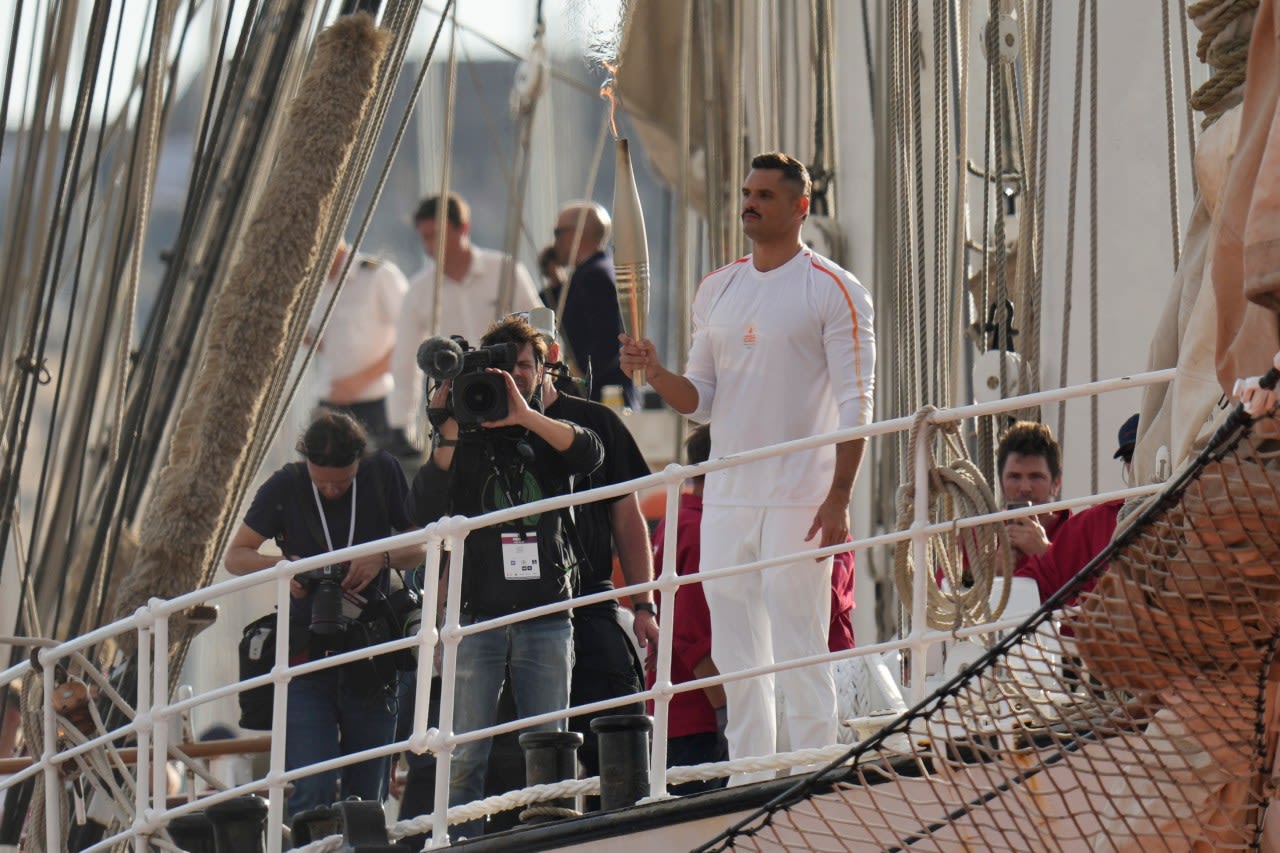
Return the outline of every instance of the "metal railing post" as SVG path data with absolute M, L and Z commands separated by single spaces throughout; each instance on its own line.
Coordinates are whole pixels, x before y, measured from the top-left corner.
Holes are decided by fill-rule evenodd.
M 925 696 L 925 683 L 928 643 L 922 638 L 927 629 L 927 584 L 934 582 L 932 569 L 927 563 L 929 534 L 923 529 L 929 525 L 929 484 L 930 450 L 933 426 L 930 416 L 920 418 L 915 442 L 914 475 L 912 554 L 915 573 L 911 606 L 911 703 L 918 704 Z
M 433 827 L 431 847 L 440 847 L 448 844 L 448 813 L 452 756 L 454 749 L 453 739 L 455 697 L 457 689 L 457 656 L 459 643 L 461 590 L 467 532 L 458 540 L 451 530 L 461 518 L 450 519 L 451 531 L 446 538 L 450 553 L 448 581 L 446 599 L 442 676 L 447 674 L 452 677 L 442 677 L 440 711 L 437 741 L 441 745 L 437 752 Z
M 167 718 L 169 666 L 168 654 L 169 636 L 169 617 L 161 614 L 156 620 L 153 630 L 154 656 L 152 697 L 153 703 L 153 757 L 152 808 L 155 814 L 147 815 L 149 824 L 160 816 L 167 808 L 168 778 L 167 769 L 168 730 L 166 723 Z M 154 609 L 164 603 L 161 599 L 151 598 L 148 605 Z
M 284 731 L 282 724 L 288 717 L 288 675 L 290 640 L 291 577 L 281 573 L 276 581 L 277 629 L 276 634 L 275 662 L 271 672 L 273 679 L 273 708 L 272 713 L 273 731 Z M 280 778 L 285 773 L 287 736 L 286 732 L 284 737 L 272 737 L 271 742 L 268 773 L 266 779 L 268 789 L 267 846 L 269 853 L 280 853 L 282 846 L 282 834 L 279 830 L 285 819 L 286 794 L 285 785 Z
M 433 538 L 428 543 L 423 579 L 422 618 L 419 629 L 416 676 L 414 718 L 411 734 L 411 748 L 418 753 L 418 746 L 426 746 L 430 727 L 429 717 L 436 643 L 440 642 L 440 632 L 436 616 L 439 606 L 439 580 L 441 557 L 441 541 Z
M 675 598 L 682 588 L 676 583 L 678 568 L 676 563 L 679 504 L 680 491 L 684 478 L 683 467 L 673 462 L 664 471 L 666 478 L 665 524 L 663 542 L 663 566 L 659 579 L 661 591 L 657 664 L 654 687 L 657 692 L 654 698 L 650 772 L 650 797 L 657 798 L 667 797 L 667 740 L 669 725 L 672 650 L 675 616 Z
M 57 750 L 57 729 L 54 708 L 55 673 L 57 658 L 50 650 L 40 650 L 39 659 L 43 667 L 43 754 L 44 768 L 43 773 L 45 808 L 45 842 L 47 850 L 60 850 L 63 846 L 61 831 L 63 800 L 62 793 L 63 787 L 58 765 L 53 760 Z
M 134 848 L 137 853 L 146 853 L 147 847 L 146 841 L 141 833 L 151 798 L 150 792 L 151 784 L 152 702 L 153 675 L 152 670 L 152 615 L 148 606 L 138 607 L 136 614 L 139 620 L 137 651 L 137 698 L 135 710 L 135 723 L 137 730 L 135 810 L 133 822 L 134 836 Z

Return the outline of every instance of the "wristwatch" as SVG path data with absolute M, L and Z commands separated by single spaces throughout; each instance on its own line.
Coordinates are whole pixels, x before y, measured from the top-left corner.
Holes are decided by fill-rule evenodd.
M 635 611 L 644 611 L 652 615 L 656 616 L 656 606 L 653 602 L 643 601 L 641 602 L 632 602 L 632 609 Z

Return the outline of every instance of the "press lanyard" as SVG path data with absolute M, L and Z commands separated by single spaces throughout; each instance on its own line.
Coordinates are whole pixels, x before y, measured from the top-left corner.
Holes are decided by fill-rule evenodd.
M 328 551 L 332 552 L 334 549 L 320 495 L 314 481 L 311 481 L 312 488 L 318 512 Z M 354 541 L 354 531 L 356 518 L 358 478 L 352 481 L 351 494 L 351 516 L 348 535 L 348 541 L 346 547 L 350 547 Z

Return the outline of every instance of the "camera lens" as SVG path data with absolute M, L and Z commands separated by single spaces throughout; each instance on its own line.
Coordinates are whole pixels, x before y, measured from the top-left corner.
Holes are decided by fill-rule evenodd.
M 312 601 L 312 611 L 310 625 L 310 632 L 323 636 L 329 636 L 339 633 L 342 627 L 341 616 L 343 593 L 340 585 L 330 579 L 317 582 Z
M 416 608 L 406 614 L 404 625 L 404 637 L 413 637 L 417 635 L 421 627 L 421 610 Z M 416 645 L 409 648 L 414 660 L 417 660 L 418 648 Z
M 477 382 L 467 385 L 463 399 L 463 404 L 467 410 L 474 412 L 487 412 L 493 410 L 496 400 L 495 386 L 487 383 Z

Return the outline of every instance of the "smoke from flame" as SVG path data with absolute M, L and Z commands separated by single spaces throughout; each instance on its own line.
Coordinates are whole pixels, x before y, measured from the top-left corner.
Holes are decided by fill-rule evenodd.
M 616 121 L 616 114 L 618 106 L 618 101 L 615 90 L 616 82 L 617 65 L 602 58 L 601 63 L 609 73 L 609 77 L 603 82 L 600 88 L 600 96 L 609 102 L 609 118 L 611 132 L 615 141 L 619 136 Z
M 616 119 L 619 102 L 617 91 L 617 75 L 620 65 L 626 26 L 634 0 L 614 0 L 608 3 L 597 0 L 567 0 L 569 14 L 565 18 L 585 28 L 585 35 L 588 45 L 586 58 L 591 65 L 599 64 L 607 73 L 607 77 L 600 87 L 600 96 L 610 103 L 610 128 L 615 139 L 619 137 Z

